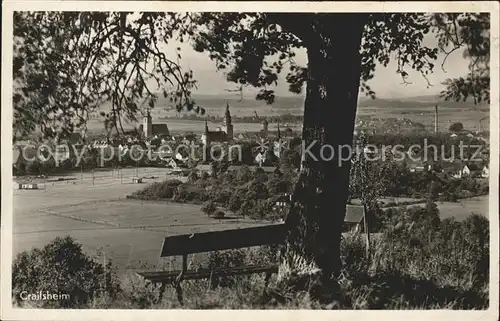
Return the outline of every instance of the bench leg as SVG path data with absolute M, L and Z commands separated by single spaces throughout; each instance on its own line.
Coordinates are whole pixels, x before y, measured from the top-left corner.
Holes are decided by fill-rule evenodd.
M 209 286 L 210 290 L 214 290 L 218 285 L 218 281 L 217 277 L 213 271 L 212 271 L 210 275 L 209 284 Z
M 264 294 L 266 293 L 269 282 L 272 275 L 272 272 L 269 271 L 265 273 L 264 286 Z
M 175 281 L 174 284 L 175 289 L 177 297 L 178 300 L 181 306 L 185 305 L 184 304 L 183 299 L 183 295 L 181 286 L 181 282 L 179 281 Z
M 159 296 L 158 301 L 158 303 L 162 303 L 160 302 L 162 301 L 166 286 L 166 282 L 162 282 L 161 284 Z
M 178 300 L 181 306 L 183 305 L 183 297 L 181 285 L 184 275 L 187 269 L 187 254 L 182 255 L 182 268 L 180 274 L 179 274 L 174 282 L 174 284 Z

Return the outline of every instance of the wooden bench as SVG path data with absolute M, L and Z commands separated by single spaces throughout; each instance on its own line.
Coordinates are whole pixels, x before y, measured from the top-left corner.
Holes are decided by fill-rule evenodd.
M 245 275 L 257 273 L 265 273 L 265 286 L 266 288 L 272 273 L 278 272 L 278 266 L 275 264 L 267 264 L 220 269 L 187 270 L 187 260 L 189 254 L 243 248 L 247 247 L 279 244 L 283 243 L 285 235 L 285 225 L 283 224 L 265 226 L 200 233 L 185 235 L 178 235 L 166 237 L 163 242 L 160 257 L 182 256 L 182 266 L 181 270 L 175 271 L 153 271 L 135 272 L 140 276 L 156 284 L 161 284 L 160 293 L 160 301 L 162 297 L 167 283 L 171 283 L 176 291 L 177 297 L 181 305 L 183 304 L 183 298 L 181 284 L 182 280 L 209 279 L 213 280 L 214 277 L 224 276 Z

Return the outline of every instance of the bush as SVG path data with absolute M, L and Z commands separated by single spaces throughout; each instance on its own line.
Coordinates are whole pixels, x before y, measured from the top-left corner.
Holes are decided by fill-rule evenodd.
M 215 192 L 212 198 L 213 198 L 214 201 L 223 204 L 228 204 L 231 197 L 233 193 L 230 190 L 226 189 L 217 189 L 213 191 Z
M 201 207 L 202 212 L 203 212 L 209 216 L 210 216 L 216 212 L 217 208 L 216 204 L 213 201 L 209 200 L 204 203 L 203 204 Z
M 254 211 L 256 204 L 257 203 L 253 200 L 251 199 L 245 199 L 241 205 L 240 210 L 240 214 L 246 216 L 251 216 Z
M 58 300 L 29 301 L 30 304 L 35 302 L 44 308 L 76 308 L 89 303 L 96 297 L 104 294 L 111 298 L 115 298 L 119 291 L 118 281 L 115 277 L 114 271 L 110 262 L 105 267 L 82 251 L 82 246 L 68 236 L 63 238 L 58 237 L 41 249 L 36 248 L 32 250 L 20 253 L 13 262 L 12 273 L 13 299 L 17 304 L 22 305 L 26 302 L 20 298 L 27 293 L 38 293 L 42 292 L 68 294 L 70 299 Z
M 245 165 L 244 165 L 237 171 L 236 178 L 237 182 L 241 184 L 243 184 L 249 182 L 252 178 L 252 173 L 249 167 Z
M 452 132 L 459 132 L 463 130 L 464 128 L 463 124 L 459 122 L 455 123 L 454 122 L 451 126 L 450 124 L 449 131 Z
M 208 268 L 212 270 L 215 269 L 226 269 L 236 267 L 242 267 L 245 263 L 246 254 L 244 250 L 240 249 L 240 250 L 219 251 L 211 252 L 208 257 Z M 212 283 L 214 287 L 220 286 L 222 287 L 226 287 L 234 285 L 235 281 L 235 277 L 231 276 L 220 276 L 213 279 Z
M 185 202 L 192 202 L 201 204 L 203 202 L 209 199 L 206 192 L 204 188 L 201 187 L 197 184 L 189 183 L 185 183 L 180 185 L 174 190 L 174 194 L 172 198 L 173 201 L 182 203 Z
M 190 171 L 190 172 L 188 176 L 188 181 L 191 182 L 196 182 L 199 178 L 198 172 L 194 170 Z
M 207 180 L 211 177 L 210 176 L 207 172 L 203 171 L 202 173 L 201 171 L 200 179 L 203 180 Z
M 225 217 L 225 212 L 221 210 L 220 210 L 216 212 L 215 212 L 213 216 L 213 217 L 217 219 L 221 219 Z
M 235 213 L 239 211 L 241 207 L 243 202 L 243 198 L 242 198 L 237 190 L 233 193 L 232 193 L 228 203 L 228 209 L 233 212 Z
M 26 174 L 33 175 L 40 174 L 41 166 L 40 162 L 36 160 L 32 162 L 28 162 L 25 166 L 25 170 Z
M 148 200 L 149 199 L 170 199 L 174 197 L 174 193 L 178 186 L 183 183 L 179 180 L 174 179 L 172 180 L 168 180 L 161 182 L 155 182 L 149 185 L 142 189 L 131 194 L 132 197 L 135 198 Z

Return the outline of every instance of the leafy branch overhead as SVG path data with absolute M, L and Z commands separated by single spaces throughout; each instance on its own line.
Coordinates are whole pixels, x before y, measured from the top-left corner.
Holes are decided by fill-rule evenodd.
M 19 135 L 28 135 L 39 127 L 46 137 L 64 136 L 76 130 L 85 130 L 90 114 L 100 110 L 108 131 L 123 132 L 122 120 L 134 120 L 138 112 L 155 106 L 160 92 L 176 110 L 193 110 L 203 115 L 204 109 L 194 104 L 191 94 L 196 85 L 195 74 L 180 67 L 181 47 L 177 49 L 171 58 L 164 50 L 173 43 L 189 42 L 197 52 L 207 52 L 219 70 L 226 73 L 228 81 L 236 83 L 239 88 L 250 86 L 261 89 L 256 98 L 272 103 L 276 97 L 273 89 L 283 72 L 291 92 L 300 94 L 309 77 L 307 67 L 299 64 L 295 59 L 298 52 L 307 49 L 332 21 L 337 18 L 335 14 L 291 13 L 151 13 L 110 12 L 16 12 L 14 16 L 14 132 Z M 433 71 L 439 50 L 447 54 L 459 49 L 465 49 L 464 55 L 470 59 L 470 73 L 463 78 L 446 80 L 447 90 L 442 94 L 445 99 L 465 99 L 472 95 L 477 103 L 489 99 L 489 14 L 456 14 L 376 13 L 367 16 L 361 48 L 361 91 L 374 98 L 375 94 L 366 83 L 373 78 L 376 65 L 386 66 L 393 58 L 397 63 L 397 72 L 404 83 L 409 83 L 408 69 L 417 70 L 425 78 Z M 424 36 L 432 32 L 437 35 L 439 41 L 435 49 L 424 45 Z M 109 105 L 109 110 L 101 110 L 103 105 Z
M 286 70 L 286 78 L 291 92 L 300 94 L 308 76 L 306 66 L 300 66 L 294 59 L 298 50 L 306 48 L 308 39 L 314 38 L 315 32 L 309 26 L 302 28 L 301 24 L 321 24 L 324 20 L 335 19 L 335 15 L 298 13 L 294 14 L 275 14 L 261 13 L 255 14 L 229 13 L 209 13 L 200 15 L 196 21 L 202 26 L 202 31 L 195 33 L 194 42 L 195 51 L 207 51 L 220 70 L 227 70 L 227 80 L 243 85 L 249 85 L 262 89 L 257 97 L 270 103 L 274 102 L 274 91 L 268 87 L 277 84 L 279 74 Z M 437 58 L 438 48 L 426 48 L 422 43 L 423 37 L 430 30 L 426 16 L 415 14 L 372 14 L 369 18 L 365 28 L 362 50 L 362 89 L 373 98 L 375 94 L 365 82 L 373 78 L 376 63 L 387 66 L 394 51 L 397 55 L 398 71 L 404 82 L 408 78 L 407 68 L 412 68 L 419 71 L 425 76 L 431 72 L 434 66 L 431 61 Z
M 111 107 L 101 112 L 108 129 L 123 132 L 122 117 L 134 120 L 141 107 L 154 108 L 158 92 L 162 92 L 178 110 L 195 108 L 200 114 L 205 111 L 195 106 L 190 96 L 195 84 L 192 72 L 182 71 L 179 64 L 180 52 L 175 59 L 168 58 L 159 45 L 179 37 L 180 22 L 174 15 L 166 13 L 146 13 L 136 14 L 124 12 L 117 13 L 107 12 L 16 12 L 14 16 L 14 131 L 21 135 L 32 133 L 38 124 L 46 137 L 64 136 L 77 129 L 84 130 L 90 113 L 98 111 L 105 102 Z
M 471 95 L 475 103 L 490 102 L 490 73 L 489 69 L 490 53 L 490 15 L 486 13 L 460 13 L 440 14 L 433 14 L 430 21 L 437 35 L 439 48 L 444 52 L 446 56 L 442 63 L 441 68 L 446 71 L 445 62 L 449 55 L 458 50 L 462 50 L 464 57 L 468 58 L 469 62 L 469 71 L 467 75 L 454 79 L 448 78 L 444 83 L 447 87 L 440 95 L 447 100 L 465 101 Z

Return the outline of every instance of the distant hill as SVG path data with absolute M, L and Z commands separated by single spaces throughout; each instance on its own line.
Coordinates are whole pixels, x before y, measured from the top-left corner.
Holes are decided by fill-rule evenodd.
M 372 99 L 364 97 L 359 100 L 359 107 L 395 108 L 393 107 L 404 109 L 432 107 L 437 104 L 440 107 L 462 109 L 474 109 L 489 110 L 489 105 L 483 102 L 475 107 L 471 100 L 463 102 L 463 101 L 455 102 L 457 101 L 444 101 L 436 95 L 423 95 L 421 96 L 408 97 L 395 99 L 385 98 L 380 98 Z
M 207 111 L 225 108 L 227 102 L 233 110 L 246 109 L 258 110 L 273 108 L 277 114 L 282 108 L 284 113 L 295 113 L 303 110 L 305 97 L 301 95 L 293 96 L 277 96 L 272 106 L 266 105 L 265 101 L 257 101 L 254 96 L 246 95 L 242 99 L 240 95 L 228 93 L 227 95 L 219 95 L 193 94 L 196 104 L 206 109 Z M 373 99 L 364 96 L 360 97 L 358 105 L 360 109 L 380 108 L 382 109 L 387 108 L 408 109 L 409 113 L 413 109 L 427 109 L 433 107 L 437 104 L 441 108 L 453 108 L 459 110 L 470 110 L 472 109 L 489 110 L 489 105 L 483 103 L 475 107 L 471 101 L 462 102 L 448 101 L 443 101 L 434 95 L 426 95 L 424 96 L 418 96 L 394 99 L 388 98 L 379 98 Z M 154 109 L 174 110 L 174 104 L 160 95 Z M 101 110 L 109 110 L 109 103 L 101 106 Z
M 399 108 L 432 107 L 438 104 L 439 107 L 447 107 L 461 109 L 471 109 L 475 108 L 473 102 L 469 100 L 465 102 L 461 101 L 457 102 L 453 101 L 444 101 L 436 95 L 423 95 L 419 96 L 400 98 L 395 99 L 389 98 L 380 98 L 372 99 L 364 96 L 360 97 L 358 107 L 371 107 L 390 108 L 395 107 Z M 215 95 L 194 95 L 195 100 L 203 107 L 211 108 L 215 108 L 226 105 L 227 100 L 232 107 L 250 107 L 255 108 L 261 106 L 265 106 L 265 102 L 261 101 L 256 101 L 253 96 L 245 96 L 242 101 L 239 95 L 228 96 L 228 98 Z M 272 107 L 277 109 L 281 108 L 292 109 L 302 109 L 304 104 L 305 96 L 298 95 L 296 96 L 280 96 L 276 97 L 275 102 Z M 480 109 L 488 108 L 488 104 L 483 103 L 475 106 Z

